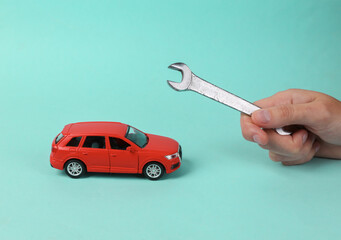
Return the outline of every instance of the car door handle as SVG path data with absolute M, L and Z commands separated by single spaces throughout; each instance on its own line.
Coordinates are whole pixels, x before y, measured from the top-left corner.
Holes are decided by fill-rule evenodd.
M 88 155 L 88 153 L 86 152 L 82 152 L 83 155 Z
M 112 157 L 116 157 L 118 155 L 115 154 L 111 154 Z

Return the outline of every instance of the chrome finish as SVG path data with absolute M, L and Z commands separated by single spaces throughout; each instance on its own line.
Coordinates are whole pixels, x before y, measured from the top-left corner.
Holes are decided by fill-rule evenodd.
M 156 164 L 151 164 L 147 167 L 146 172 L 146 174 L 151 178 L 156 178 L 160 176 L 162 172 L 162 170 L 160 166 Z
M 79 176 L 81 174 L 83 170 L 81 165 L 80 164 L 76 162 L 71 162 L 73 163 L 68 164 L 67 169 L 68 173 L 73 176 Z
M 194 74 L 185 63 L 173 63 L 168 68 L 182 72 L 182 81 L 180 82 L 167 81 L 170 86 L 177 91 L 181 91 L 190 90 L 198 93 L 214 100 L 237 110 L 250 116 L 252 113 L 261 108 L 244 99 L 229 92 L 202 79 Z M 275 130 L 281 135 L 289 135 L 292 133 L 280 128 Z

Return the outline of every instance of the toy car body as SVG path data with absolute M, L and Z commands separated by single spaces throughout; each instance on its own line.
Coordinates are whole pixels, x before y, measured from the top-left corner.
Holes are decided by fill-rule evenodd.
M 144 174 L 148 179 L 155 180 L 161 178 L 164 173 L 170 173 L 178 169 L 181 164 L 182 150 L 178 142 L 170 138 L 145 133 L 129 125 L 117 122 L 81 122 L 66 125 L 60 134 L 57 135 L 53 141 L 50 159 L 51 166 L 57 169 L 63 170 L 64 169 L 67 175 L 73 178 L 77 178 L 88 172 L 121 173 L 134 173 Z

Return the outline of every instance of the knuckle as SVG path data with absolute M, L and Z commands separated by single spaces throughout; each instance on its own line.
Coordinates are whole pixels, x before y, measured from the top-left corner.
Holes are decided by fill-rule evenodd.
M 284 161 L 286 162 L 282 162 L 281 161 L 282 165 L 287 166 L 291 166 L 298 165 L 301 163 L 298 161 Z
M 244 139 L 249 140 L 249 138 L 245 131 L 242 130 L 242 135 Z
M 294 146 L 290 149 L 289 154 L 296 159 L 299 159 L 306 158 L 308 154 L 309 156 L 310 149 L 307 148 L 303 145 L 299 145 L 299 144 Z M 307 142 L 311 141 L 311 139 L 308 139 Z
M 277 162 L 281 162 L 286 160 L 285 157 L 284 157 L 273 152 L 269 151 L 269 157 L 272 161 Z
M 302 153 L 302 149 L 303 145 L 301 142 L 297 142 L 299 143 L 294 144 L 291 146 L 290 147 L 288 150 L 289 154 L 294 156 L 299 155 Z
M 288 161 L 284 161 L 280 163 L 282 163 L 282 165 L 287 166 L 291 166 L 296 164 L 297 163 L 293 161 L 293 162 Z
M 293 108 L 286 105 L 282 105 L 278 106 L 279 117 L 282 119 L 291 119 L 293 116 Z
M 249 141 L 251 141 L 252 137 L 251 138 L 251 133 L 249 131 L 246 127 L 242 127 L 241 129 L 243 138 Z
M 294 156 L 300 155 L 301 153 L 301 147 L 297 146 L 295 146 L 290 150 L 290 154 Z
M 296 88 L 290 88 L 286 90 L 285 91 L 285 92 L 294 93 L 300 90 Z
M 269 145 L 264 145 L 258 144 L 262 149 L 269 150 L 270 149 Z
M 248 120 L 249 117 L 243 114 L 241 114 L 240 121 L 241 126 L 244 127 L 247 123 L 249 119 Z
M 280 91 L 274 94 L 273 95 L 274 97 L 279 98 L 285 94 L 285 91 Z
M 287 90 L 283 90 L 281 91 L 280 91 L 274 94 L 276 96 L 281 96 L 287 92 Z
M 298 89 L 296 89 L 290 88 L 292 89 L 288 89 L 280 91 L 274 94 L 274 95 L 279 97 L 283 96 L 287 96 L 287 95 L 296 91 Z
M 330 104 L 323 102 L 317 102 L 314 107 L 313 111 L 317 112 L 316 116 L 318 120 L 318 122 L 323 123 L 327 123 L 331 118 L 332 113 Z

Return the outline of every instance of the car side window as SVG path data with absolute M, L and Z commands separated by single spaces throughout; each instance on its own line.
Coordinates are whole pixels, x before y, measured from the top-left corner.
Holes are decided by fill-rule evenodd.
M 82 137 L 73 137 L 66 145 L 66 146 L 73 147 L 78 147 Z
M 123 140 L 119 138 L 109 137 L 109 138 L 111 149 L 123 150 L 127 150 L 125 149 L 131 145 L 129 144 Z
M 84 142 L 83 147 L 84 148 L 95 148 L 104 149 L 105 147 L 105 137 L 103 136 L 87 136 Z

